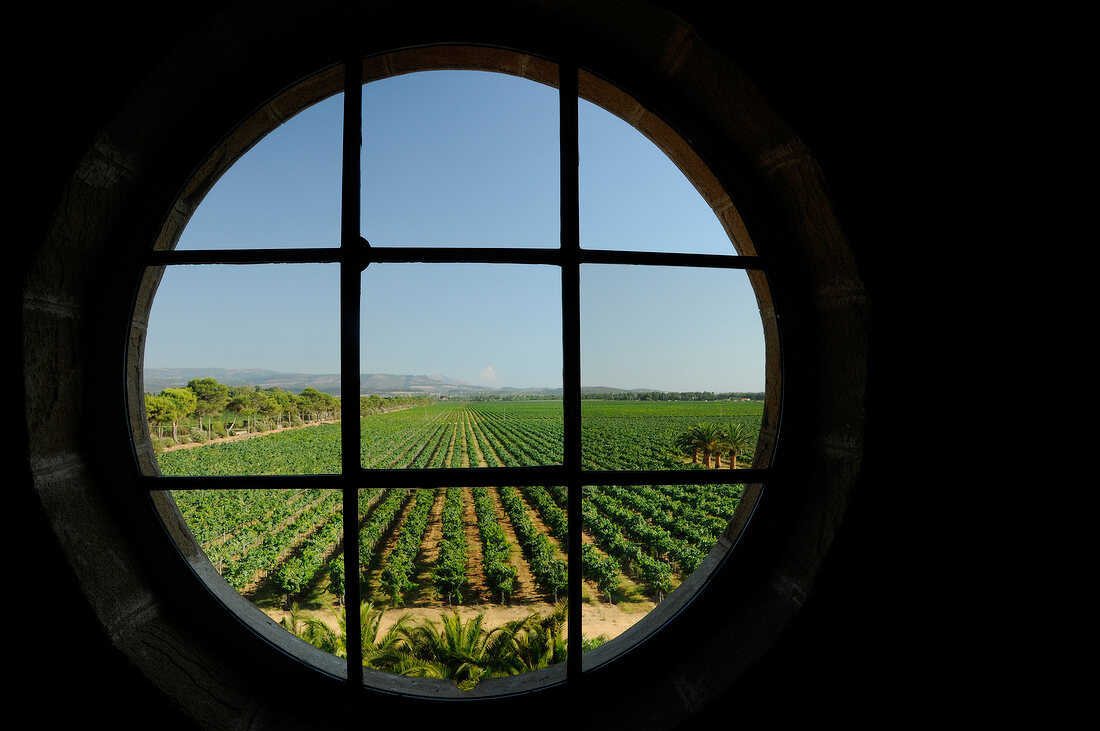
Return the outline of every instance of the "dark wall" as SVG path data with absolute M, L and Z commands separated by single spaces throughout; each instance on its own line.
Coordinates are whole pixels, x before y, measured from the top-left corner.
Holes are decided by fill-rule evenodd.
M 767 698 L 778 702 L 792 719 L 837 718 L 889 708 L 889 714 L 917 712 L 909 702 L 922 632 L 910 621 L 916 594 L 905 511 L 913 454 L 905 448 L 905 399 L 913 382 L 899 342 L 911 324 L 908 297 L 913 276 L 901 267 L 901 252 L 919 250 L 912 227 L 916 176 L 925 153 L 913 125 L 938 92 L 912 62 L 914 27 L 820 13 L 802 19 L 790 8 L 730 18 L 718 3 L 668 2 L 714 43 L 721 46 L 785 116 L 821 164 L 872 302 L 872 360 L 864 475 L 835 546 L 804 609 L 777 646 L 735 690 L 714 716 L 735 715 Z M 96 129 L 140 76 L 142 65 L 164 51 L 192 18 L 203 17 L 203 3 L 190 3 L 159 23 L 104 7 L 83 7 L 58 15 L 34 12 L 24 27 L 34 40 L 15 74 L 18 86 L 8 101 L 24 111 L 8 141 L 16 145 L 20 174 L 29 179 L 12 200 L 29 238 L 12 249 L 17 257 L 33 253 L 67 176 Z M 114 649 L 80 595 L 34 493 L 23 460 L 10 509 L 24 530 L 19 554 L 34 557 L 17 570 L 29 585 L 18 591 L 21 606 L 10 608 L 9 620 L 35 629 L 15 628 L 15 653 L 28 661 L 14 700 L 35 704 L 37 719 L 75 723 L 109 716 L 117 728 L 138 724 L 149 707 L 178 719 Z

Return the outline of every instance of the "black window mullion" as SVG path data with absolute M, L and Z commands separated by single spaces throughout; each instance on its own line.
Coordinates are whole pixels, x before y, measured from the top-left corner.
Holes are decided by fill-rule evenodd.
M 582 585 L 580 475 L 581 471 L 580 358 L 580 288 L 578 94 L 578 67 L 572 59 L 562 58 L 559 64 L 559 114 L 562 292 L 563 368 L 563 412 L 564 424 L 563 465 L 565 469 L 569 523 L 568 548 L 568 620 L 570 628 L 567 649 L 567 678 L 572 681 L 579 681 L 582 665 L 581 589 Z
M 150 266 L 174 264 L 178 265 L 233 264 L 241 265 L 254 264 L 293 264 L 338 263 L 341 258 L 341 249 L 329 247 L 297 248 L 274 249 L 270 248 L 250 249 L 217 249 L 159 250 L 150 252 L 148 262 Z
M 362 101 L 361 60 L 356 55 L 345 62 L 341 206 L 340 320 L 341 374 L 341 465 L 343 500 L 343 534 L 345 573 L 345 628 L 348 684 L 353 691 L 361 687 L 363 680 L 362 629 L 359 623 L 360 597 L 358 543 L 358 488 L 361 469 L 358 389 L 360 366 L 359 344 L 362 242 L 360 236 L 360 151 L 362 140 Z
M 147 491 L 236 490 L 282 490 L 287 491 L 307 489 L 339 489 L 342 479 L 340 475 L 330 474 L 318 475 L 220 475 L 152 476 L 144 475 L 139 477 L 139 484 Z
M 591 264 L 629 265 L 704 268 L 716 268 L 749 270 L 763 268 L 762 260 L 757 256 L 686 253 L 670 252 L 635 252 L 627 250 L 584 250 L 582 254 L 582 263 Z

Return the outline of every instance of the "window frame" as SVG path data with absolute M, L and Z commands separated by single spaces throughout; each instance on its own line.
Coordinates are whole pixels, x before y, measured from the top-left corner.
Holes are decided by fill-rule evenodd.
M 150 250 L 143 265 L 156 281 L 143 283 L 148 304 L 165 266 L 212 264 L 339 263 L 340 269 L 341 382 L 358 384 L 361 274 L 371 263 L 498 263 L 558 266 L 562 276 L 563 382 L 564 438 L 562 464 L 525 467 L 464 468 L 460 471 L 425 468 L 383 470 L 362 468 L 357 398 L 341 398 L 342 471 L 335 475 L 201 477 L 163 477 L 135 445 L 135 459 L 142 488 L 152 494 L 167 495 L 169 490 L 292 488 L 306 486 L 340 490 L 343 497 L 344 535 L 356 534 L 358 491 L 369 486 L 432 489 L 449 486 L 564 485 L 569 492 L 568 514 L 580 516 L 583 485 L 686 484 L 725 484 L 730 476 L 724 472 L 584 469 L 581 458 L 580 312 L 580 269 L 586 264 L 725 268 L 757 273 L 752 287 L 768 286 L 766 261 L 756 253 L 723 255 L 593 249 L 582 249 L 579 232 L 578 115 L 583 69 L 567 56 L 544 60 L 558 69 L 561 235 L 558 248 L 533 249 L 491 248 L 371 247 L 361 234 L 360 216 L 362 89 L 371 59 L 352 53 L 339 67 L 344 79 L 340 248 L 302 248 L 175 251 L 171 246 Z M 503 691 L 505 695 L 563 683 L 579 686 L 583 674 L 607 664 L 664 627 L 696 596 L 712 574 L 726 561 L 769 482 L 777 478 L 770 463 L 779 439 L 779 415 L 782 411 L 782 348 L 775 320 L 768 349 L 768 403 L 775 412 L 774 431 L 752 468 L 738 470 L 738 482 L 751 487 L 725 535 L 683 590 L 649 614 L 656 620 L 623 641 L 584 653 L 581 646 L 582 632 L 570 632 L 564 675 L 552 674 Z M 354 687 L 378 687 L 365 681 L 359 623 L 348 623 L 348 656 L 342 673 L 331 672 L 332 663 L 312 664 Z M 568 619 L 570 627 L 581 627 L 581 561 L 569 562 Z M 580 556 L 581 520 L 571 521 L 567 555 Z M 357 542 L 353 551 L 344 551 L 346 576 L 358 572 Z M 503 693 L 488 679 L 466 697 Z M 355 607 L 361 600 L 358 582 L 349 582 L 345 601 Z M 175 541 L 189 540 L 189 533 L 167 526 Z M 416 689 L 397 686 L 387 689 L 418 696 Z M 130 344 L 128 369 L 133 373 L 135 349 Z M 425 697 L 440 698 L 439 686 L 432 686 Z M 163 519 L 167 506 L 161 502 L 158 512 Z

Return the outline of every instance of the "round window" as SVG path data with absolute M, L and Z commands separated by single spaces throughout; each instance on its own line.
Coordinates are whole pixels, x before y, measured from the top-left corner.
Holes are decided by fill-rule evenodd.
M 421 49 L 348 64 L 341 89 L 319 82 L 288 93 L 301 108 L 281 126 L 230 139 L 191 183 L 176 209 L 194 211 L 165 228 L 146 265 L 135 308 L 129 392 L 137 462 L 167 528 L 209 590 L 253 630 L 301 660 L 336 677 L 417 696 L 498 695 L 574 681 L 637 646 L 679 614 L 728 557 L 769 479 L 780 409 L 778 337 L 764 265 L 730 196 L 675 131 L 621 90 L 573 67 L 504 51 L 487 67 L 439 70 Z

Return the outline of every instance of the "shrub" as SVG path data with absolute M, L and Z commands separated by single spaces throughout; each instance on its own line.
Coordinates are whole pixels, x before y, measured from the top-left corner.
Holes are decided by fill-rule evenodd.
M 600 646 L 608 641 L 607 635 L 600 635 L 595 638 L 590 638 L 586 636 L 582 636 L 582 650 L 587 651 Z
M 206 431 L 197 427 L 192 427 L 189 432 L 190 441 L 200 443 L 205 443 L 208 439 Z

